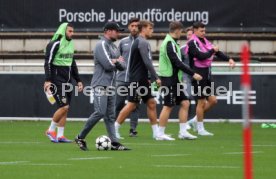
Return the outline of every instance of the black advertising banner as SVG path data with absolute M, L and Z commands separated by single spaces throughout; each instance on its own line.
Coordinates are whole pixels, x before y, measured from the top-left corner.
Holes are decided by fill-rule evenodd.
M 229 1 L 211 0 L 172 0 L 168 1 L 160 0 L 94 0 L 82 0 L 80 1 L 72 0 L 0 0 L 0 31 L 54 31 L 61 22 L 72 22 L 79 31 L 101 31 L 104 23 L 109 20 L 113 20 L 119 22 L 125 27 L 131 17 L 137 17 L 155 22 L 155 30 L 161 32 L 166 32 L 168 28 L 168 23 L 174 20 L 181 21 L 186 26 L 190 26 L 195 21 L 201 21 L 208 26 L 208 31 L 219 32 L 231 31 L 242 32 L 259 32 L 276 31 L 276 11 L 274 10 L 275 4 L 275 0 L 233 0 Z
M 0 74 L 0 84 L 6 84 L 1 86 L 0 100 L 1 102 L 0 117 L 51 117 L 57 106 L 51 106 L 47 100 L 43 90 L 44 74 Z M 223 95 L 218 96 L 218 103 L 206 116 L 207 119 L 241 119 L 241 107 L 243 103 L 243 91 L 240 90 L 240 75 L 214 75 L 215 87 L 215 91 L 225 89 L 225 92 L 221 93 Z M 253 114 L 254 119 L 276 119 L 276 109 L 275 111 L 276 102 L 274 98 L 274 93 L 276 90 L 276 74 L 272 75 L 267 74 L 265 75 L 252 75 L 252 88 L 250 92 L 250 104 L 252 104 Z M 89 103 L 91 102 L 90 96 L 86 96 L 85 93 L 80 93 L 74 92 L 70 109 L 69 117 L 82 118 L 87 118 L 93 111 L 93 104 Z M 91 80 L 91 75 L 80 75 L 86 87 L 86 90 L 90 91 L 89 85 Z M 162 99 L 160 95 L 156 95 L 157 106 L 159 115 L 162 106 Z M 145 105 L 141 105 L 141 110 L 140 119 L 147 119 Z M 192 103 L 190 111 L 190 117 L 194 116 L 195 109 L 195 105 Z M 177 107 L 176 107 L 170 117 L 172 119 L 177 119 Z

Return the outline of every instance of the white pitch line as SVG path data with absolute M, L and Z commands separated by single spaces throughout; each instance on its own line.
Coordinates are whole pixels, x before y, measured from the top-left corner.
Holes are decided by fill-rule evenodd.
M 168 144 L 162 143 L 124 143 L 127 145 L 136 145 L 140 146 L 138 145 L 143 146 L 173 146 L 178 144 L 166 143 Z
M 9 141 L 3 142 L 4 141 L 0 142 L 0 144 L 39 144 L 43 142 L 31 142 L 21 141 L 23 142 L 19 141 Z
M 222 154 L 229 155 L 235 155 L 244 154 L 244 152 L 227 152 L 229 153 L 224 153 Z M 262 151 L 253 151 L 252 154 L 263 153 L 265 152 Z
M 196 165 L 197 166 L 189 165 L 153 165 L 154 167 L 163 168 L 214 168 L 218 169 L 219 168 L 234 169 L 240 168 L 241 167 L 233 166 L 212 166 Z
M 174 157 L 185 156 L 189 156 L 192 154 L 167 154 L 165 155 L 151 155 L 151 157 Z
M 28 163 L 30 161 L 10 161 L 8 162 L 0 162 L 0 165 L 12 165 L 24 163 Z
M 71 158 L 67 160 L 97 160 L 106 159 L 110 159 L 113 157 L 89 157 L 85 158 Z
M 251 145 L 254 147 L 276 147 L 276 145 Z
M 260 144 L 257 144 L 253 145 L 250 146 L 254 147 L 276 147 L 276 144 L 262 144 L 258 145 Z M 243 147 L 243 145 L 239 145 L 242 147 Z
M 64 166 L 73 165 L 71 164 L 61 164 L 47 163 L 28 163 L 26 164 L 22 164 L 22 165 L 37 166 Z

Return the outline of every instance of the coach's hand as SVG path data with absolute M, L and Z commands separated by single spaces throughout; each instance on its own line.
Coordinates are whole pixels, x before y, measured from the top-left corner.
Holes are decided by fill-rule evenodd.
M 229 59 L 229 66 L 232 68 L 234 68 L 236 64 L 234 60 L 233 59 Z
M 198 81 L 202 80 L 202 76 L 196 73 L 193 75 L 193 78 Z
M 50 93 L 51 82 L 49 81 L 45 81 L 44 86 L 44 90 L 45 92 Z
M 81 92 L 83 89 L 83 83 L 81 82 L 79 82 L 77 83 L 78 87 L 78 92 Z

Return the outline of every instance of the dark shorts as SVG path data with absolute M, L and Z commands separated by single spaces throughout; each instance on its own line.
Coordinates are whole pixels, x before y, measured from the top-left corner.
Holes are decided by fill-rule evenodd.
M 211 68 L 197 68 L 195 67 L 194 69 L 195 73 L 201 74 L 200 75 L 204 78 L 200 81 L 193 80 L 192 82 L 193 90 L 193 95 L 195 100 L 207 98 L 212 95 L 214 95 L 212 91 L 211 90 L 212 85 L 213 81 L 211 73 Z
M 182 101 L 187 100 L 189 100 L 187 96 L 186 96 L 184 91 L 183 90 L 183 86 L 180 86 L 178 90 L 178 88 L 176 84 L 175 86 L 162 86 L 161 92 L 163 96 L 163 105 L 171 107 L 176 105 L 180 105 Z
M 64 92 L 63 94 L 62 89 L 62 84 L 53 83 L 53 84 L 50 89 L 56 101 L 57 107 L 58 108 L 60 108 L 70 104 L 73 91 L 68 92 Z M 64 89 L 68 91 L 71 88 L 67 85 L 63 87 Z
M 141 98 L 145 104 L 149 99 L 153 98 L 151 91 L 150 84 L 148 81 L 149 80 L 142 80 L 138 82 L 131 82 L 128 87 L 129 88 L 128 99 L 129 102 L 138 103 L 140 103 Z

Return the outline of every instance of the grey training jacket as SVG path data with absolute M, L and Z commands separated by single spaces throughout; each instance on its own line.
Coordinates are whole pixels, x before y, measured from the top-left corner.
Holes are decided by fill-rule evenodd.
M 96 46 L 94 50 L 94 55 L 95 65 L 94 72 L 92 80 L 91 85 L 93 88 L 97 86 L 106 86 L 104 87 L 111 86 L 115 86 L 116 79 L 116 75 L 117 69 L 121 71 L 125 69 L 125 63 L 121 63 L 117 62 L 118 63 L 113 64 L 111 60 L 113 59 L 117 59 L 120 55 L 119 49 L 117 47 L 112 41 L 104 37 L 101 37 L 101 41 L 97 42 Z
M 126 72 L 129 72 L 129 63 L 128 63 L 130 58 L 131 54 L 130 55 L 131 48 L 135 39 L 135 37 L 130 35 L 122 39 L 121 40 L 119 44 L 119 48 L 121 56 L 124 58 L 126 66 L 126 69 L 123 71 L 118 71 L 117 74 L 117 82 L 122 82 L 126 83 L 129 82 L 129 74 Z

